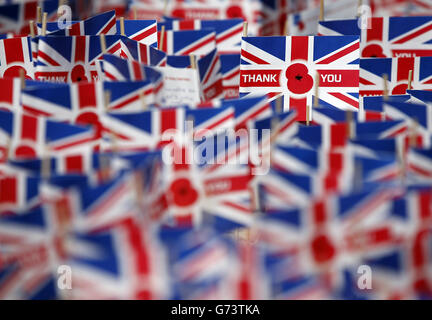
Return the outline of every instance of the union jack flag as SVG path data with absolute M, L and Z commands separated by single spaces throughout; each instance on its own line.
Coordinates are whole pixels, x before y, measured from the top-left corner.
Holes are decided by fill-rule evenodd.
M 114 35 L 117 33 L 116 24 L 116 18 L 115 11 L 111 11 L 95 16 L 83 21 L 73 22 L 70 26 L 63 29 L 58 29 L 58 24 L 59 23 L 50 23 L 50 32 L 46 33 L 52 36 L 73 36 L 96 35 L 104 34 L 109 35 Z M 57 26 L 57 30 L 51 30 L 56 26 Z M 42 25 L 38 25 L 39 29 Z
M 137 112 L 141 111 L 145 108 L 158 102 L 157 95 L 159 89 L 154 87 L 153 83 L 146 81 L 118 81 L 114 82 L 106 81 L 104 84 L 104 91 L 108 91 L 111 92 L 110 97 L 109 106 L 108 108 L 110 112 L 118 112 L 122 113 L 127 112 Z
M 411 1 L 399 0 L 370 0 L 371 8 L 374 16 L 414 16 L 419 15 L 423 16 L 432 14 L 432 7 L 431 3 L 427 0 L 415 0 Z
M 192 54 L 200 56 L 205 55 L 216 49 L 216 33 L 211 30 L 187 30 L 183 31 L 165 31 L 163 42 L 158 46 L 169 55 L 188 55 Z M 158 32 L 158 43 L 161 43 L 161 32 Z
M 320 13 L 319 3 L 317 6 L 307 8 L 307 9 L 289 14 L 287 22 L 289 35 L 298 36 L 303 36 L 316 35 L 318 31 L 318 24 Z M 345 0 L 343 1 L 326 1 L 324 13 L 324 20 L 339 19 L 350 19 L 356 17 L 358 13 L 358 0 Z M 362 5 L 367 5 L 369 1 L 364 1 Z
M 319 35 L 357 35 L 361 36 L 361 57 L 365 58 L 372 57 L 377 57 L 381 58 L 388 57 L 401 57 L 432 56 L 432 45 L 430 41 L 432 38 L 432 17 L 375 17 L 368 20 L 368 28 L 359 29 L 358 19 L 350 20 L 319 21 Z
M 165 25 L 165 30 L 171 30 L 175 31 L 186 30 L 196 30 L 209 29 L 216 32 L 216 43 L 218 51 L 221 54 L 239 53 L 243 26 L 243 19 L 224 19 L 222 20 L 174 20 L 163 22 L 158 24 L 158 31 Z
M 103 60 L 99 61 L 102 70 L 103 78 L 108 81 L 145 81 L 150 83 L 153 85 L 155 94 L 161 89 L 163 85 L 162 78 L 162 74 L 154 68 L 148 67 L 136 61 L 132 61 L 120 58 L 116 56 L 112 55 L 104 55 Z
M 75 299 L 157 299 L 161 294 L 161 285 L 158 281 L 159 277 L 163 276 L 163 272 L 160 268 L 162 256 L 158 253 L 162 250 L 148 233 L 147 229 L 138 223 L 136 217 L 123 219 L 108 229 L 94 232 L 76 232 L 70 235 L 68 239 L 69 243 L 66 262 L 76 272 L 73 272 L 71 297 Z
M 138 41 L 140 43 L 149 46 L 157 48 L 158 45 L 157 40 L 157 25 L 156 20 L 124 20 L 124 26 L 125 36 L 132 40 Z M 120 34 L 120 21 L 117 21 L 117 34 Z
M 134 60 L 147 65 L 152 66 L 165 66 L 167 57 L 166 53 L 150 45 L 147 45 L 140 42 L 128 39 L 129 38 L 122 37 L 122 51 L 120 56 L 125 59 Z
M 324 105 L 330 105 L 340 109 L 351 110 L 357 110 L 359 105 L 358 96 L 359 72 L 359 38 L 354 36 L 340 37 L 244 37 L 242 41 L 240 80 L 240 94 L 267 94 L 271 100 L 282 96 L 284 110 L 296 109 L 299 121 L 306 121 L 307 107 L 309 111 L 309 120 L 312 119 L 312 104 L 315 97 L 314 88 L 317 84 L 315 79 L 319 79 L 319 102 Z
M 22 69 L 25 73 L 26 78 L 30 78 L 33 79 L 34 75 L 34 67 L 33 63 L 32 54 L 31 42 L 30 38 L 24 37 L 17 38 L 12 38 L 8 39 L 0 40 L 0 77 L 20 77 L 20 72 Z
M 382 96 L 363 96 L 362 99 L 362 111 L 364 112 L 359 112 L 358 117 L 359 121 L 385 121 L 385 116 L 383 106 L 383 100 L 386 98 Z M 401 102 L 412 101 L 412 96 L 408 94 L 406 95 L 393 95 L 388 97 L 387 99 Z
M 236 130 L 241 129 L 245 129 L 254 121 L 262 120 L 271 116 L 273 112 L 269 103 L 266 97 L 251 97 L 253 98 L 231 99 L 223 100 L 222 105 L 226 107 L 230 106 L 234 107 L 235 111 L 235 126 Z
M 384 95 L 384 81 L 383 75 L 387 75 L 387 87 L 390 95 L 401 95 L 405 94 L 408 88 L 409 72 L 412 71 L 412 89 L 417 90 L 432 90 L 432 57 L 415 57 L 411 58 L 360 59 L 360 95 Z
M 67 82 L 90 81 L 94 80 L 98 78 L 98 74 L 96 66 L 96 60 L 100 59 L 105 52 L 102 52 L 100 36 L 72 36 L 68 37 L 39 37 L 38 58 L 36 65 L 35 76 L 37 80 L 59 82 Z M 110 35 L 105 37 L 106 39 L 107 53 L 113 54 L 117 53 L 119 55 L 121 52 L 121 36 Z
M 7 213 L 12 213 L 23 212 L 27 209 L 37 206 L 39 203 L 39 180 L 37 177 L 29 175 L 28 173 L 10 166 L 7 166 L 0 171 L 0 187 L 1 191 L 0 202 L 0 215 Z
M 24 1 L 20 3 L 8 4 L 0 7 L 0 33 L 6 33 L 10 32 L 19 35 L 28 35 L 30 31 L 29 24 L 30 20 L 36 21 L 37 11 L 37 5 L 42 8 L 43 12 L 47 12 L 49 21 L 57 17 L 58 0 L 46 0 L 44 1 Z
M 36 117 L 18 112 L 11 113 L 11 112 L 0 111 L 0 133 L 10 141 L 10 152 L 11 158 L 23 158 L 40 157 L 44 156 L 48 148 L 52 151 L 60 152 L 68 150 L 69 151 L 94 143 L 96 137 L 95 133 L 91 128 L 78 126 L 49 120 L 43 117 Z
M 104 111 L 104 94 L 102 82 L 79 82 L 81 83 L 63 84 L 58 84 L 46 86 L 33 87 L 23 90 L 22 95 L 22 107 L 27 113 L 39 116 L 51 117 L 57 120 L 84 125 L 93 125 L 99 135 L 101 132 L 101 126 L 99 121 L 99 117 Z
M 102 117 L 102 122 L 105 128 L 107 128 L 116 135 L 119 149 L 133 150 L 144 150 L 155 149 L 165 144 L 164 137 L 164 133 L 168 130 L 179 130 L 179 132 L 184 132 L 185 112 L 185 108 L 168 108 L 166 109 L 153 109 L 137 113 L 117 114 L 119 113 L 110 113 Z
M 55 237 L 56 228 L 58 225 L 57 220 L 51 211 L 39 207 L 28 211 L 24 215 L 6 216 L 0 217 L 0 241 L 2 244 L 2 250 L 0 250 L 0 257 L 2 261 L 0 268 L 2 276 L 0 279 L 0 297 L 3 299 L 56 299 L 59 297 L 56 286 L 56 282 L 53 276 L 55 269 L 59 264 L 61 253 L 57 250 L 59 242 Z

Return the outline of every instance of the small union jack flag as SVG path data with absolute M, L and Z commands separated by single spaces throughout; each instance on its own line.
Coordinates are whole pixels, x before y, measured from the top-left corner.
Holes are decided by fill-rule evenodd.
M 124 20 L 124 26 L 125 36 L 132 40 L 138 41 L 139 43 L 157 48 L 158 45 L 157 40 L 157 24 L 156 20 Z M 120 21 L 117 21 L 117 34 L 121 35 L 120 34 L 121 29 L 120 26 Z
M 320 21 L 319 30 L 319 35 L 357 35 L 361 36 L 361 57 L 365 58 L 372 57 L 401 57 L 432 56 L 432 44 L 430 43 L 432 39 L 432 17 L 374 17 L 368 20 L 368 27 L 361 30 L 357 19 L 349 20 L 338 20 Z
M 84 36 L 52 37 L 39 37 L 38 57 L 35 74 L 36 79 L 44 81 L 61 82 L 93 81 L 98 78 L 98 73 L 96 67 L 96 60 L 101 59 L 103 54 L 101 46 L 101 41 L 99 36 Z M 107 53 L 120 55 L 121 51 L 121 37 L 116 35 L 105 36 L 106 40 Z
M 405 94 L 408 88 L 409 74 L 412 71 L 411 87 L 415 90 L 432 90 L 432 57 L 415 57 L 411 58 L 390 58 L 384 59 L 382 58 L 360 59 L 360 95 L 366 96 L 369 95 L 383 95 L 384 89 L 384 80 L 383 76 L 387 74 L 387 87 L 390 95 L 401 95 Z
M 26 78 L 34 79 L 34 68 L 32 56 L 31 42 L 30 38 L 24 37 L 20 37 L 18 38 L 12 38 L 8 39 L 0 40 L 0 77 L 19 77 L 22 69 L 25 73 Z
M 185 31 L 166 31 L 164 35 L 163 43 L 160 44 L 160 48 L 168 54 L 171 55 L 190 55 L 192 54 L 200 56 L 205 55 L 216 49 L 216 33 L 211 30 L 187 30 Z M 158 34 L 158 44 L 161 40 L 161 31 Z
M 47 152 L 47 148 L 53 151 L 61 152 L 66 150 L 71 151 L 75 148 L 78 149 L 84 145 L 94 143 L 96 137 L 95 133 L 91 128 L 73 125 L 49 120 L 43 117 L 37 117 L 17 112 L 12 113 L 10 112 L 0 111 L 1 115 L 0 120 L 0 133 L 4 134 L 11 143 L 10 148 L 10 152 L 11 158 L 22 158 L 41 157 Z
M 218 52 L 221 54 L 240 53 L 240 48 L 241 38 L 243 27 L 243 19 L 224 19 L 222 20 L 174 20 L 163 22 L 158 24 L 158 31 L 165 25 L 165 30 L 171 30 L 175 31 L 186 30 L 197 30 L 208 29 L 216 32 L 216 41 Z
M 359 38 L 355 36 L 337 37 L 292 37 L 243 37 L 242 44 L 240 80 L 240 94 L 267 94 L 271 100 L 283 96 L 283 104 L 284 110 L 296 109 L 299 121 L 306 121 L 307 107 L 309 110 L 309 120 L 313 117 L 311 107 L 315 97 L 314 88 L 319 85 L 319 102 L 324 105 L 330 105 L 340 109 L 357 110 L 359 104 L 358 97 L 359 73 Z
M 116 18 L 115 11 L 110 11 L 105 13 L 95 16 L 83 21 L 73 22 L 70 26 L 63 29 L 58 29 L 58 22 L 57 25 L 57 30 L 53 30 L 55 23 L 50 23 L 51 30 L 48 34 L 51 36 L 72 36 L 95 35 L 105 34 L 108 35 L 115 35 L 117 31 L 116 26 Z
M 57 11 L 59 3 L 58 0 L 46 0 L 44 1 L 24 1 L 20 3 L 7 4 L 0 7 L 0 33 L 8 33 L 10 32 L 17 35 L 23 35 L 27 36 L 30 32 L 29 23 L 30 20 L 36 21 L 37 11 L 37 6 L 40 6 L 44 12 L 48 13 L 48 20 L 52 21 L 53 18 L 57 18 Z

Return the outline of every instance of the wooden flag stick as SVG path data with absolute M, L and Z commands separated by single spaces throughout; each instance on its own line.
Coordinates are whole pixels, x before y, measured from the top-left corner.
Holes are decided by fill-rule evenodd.
M 124 17 L 120 17 L 120 32 L 122 36 L 125 36 L 125 28 Z
M 144 91 L 140 91 L 139 96 L 141 104 L 142 110 L 145 111 L 147 110 L 147 105 L 146 100 L 145 93 Z
M 281 114 L 283 111 L 282 100 L 282 96 L 279 96 L 276 100 L 276 112 L 277 114 Z
M 161 27 L 160 36 L 160 40 L 158 48 L 160 50 L 162 50 L 163 46 L 164 39 L 165 35 L 165 26 L 163 26 Z
M 49 179 L 51 174 L 51 165 L 50 150 L 48 146 L 46 146 L 45 149 L 45 151 L 41 161 L 42 161 L 41 166 L 41 174 L 44 179 Z
M 309 126 L 310 124 L 310 118 L 309 120 L 310 116 L 310 109 L 309 105 L 306 105 L 306 125 Z
M 248 35 L 248 23 L 246 20 L 243 24 L 243 37 L 247 37 Z
M 164 0 L 163 15 L 166 16 L 167 16 L 168 2 L 168 0 Z
M 42 36 L 46 36 L 47 24 L 47 12 L 45 12 L 43 13 L 42 24 L 42 30 L 41 32 Z
M 133 18 L 134 20 L 138 20 L 138 16 L 137 9 L 135 6 L 132 10 L 133 10 Z
M 291 35 L 290 34 L 289 25 L 289 18 L 287 17 L 286 21 L 285 19 L 284 30 L 284 34 L 282 35 L 287 36 Z
M 314 103 L 314 107 L 318 107 L 319 105 L 319 95 L 320 79 L 320 75 L 318 71 L 317 72 L 315 78 L 315 90 Z
M 30 22 L 29 20 L 30 34 L 31 38 L 34 38 L 36 35 L 35 29 L 35 25 L 33 20 L 31 20 Z
M 109 112 L 109 108 L 111 97 L 111 92 L 109 90 L 105 90 L 104 93 L 104 103 L 105 111 L 108 112 Z
M 197 69 L 196 60 L 196 59 L 195 55 L 191 54 L 189 56 L 190 60 L 190 64 L 192 69 Z
M 363 6 L 363 2 L 362 0 L 358 0 L 357 13 L 357 17 L 361 17 L 361 7 Z
M 408 90 L 412 90 L 412 81 L 413 71 L 411 70 L 409 70 L 408 81 Z
M 419 124 L 417 119 L 415 119 L 415 120 L 411 127 L 409 139 L 409 143 L 410 147 L 415 148 L 417 147 L 417 131 Z
M 134 183 L 135 187 L 136 201 L 139 207 L 141 206 L 143 200 L 145 195 L 144 192 L 144 180 L 145 182 L 144 176 L 144 172 L 141 170 L 139 169 L 135 171 L 134 178 Z
M 38 24 L 42 23 L 42 9 L 39 5 L 37 8 L 36 17 L 36 23 Z
M 389 75 L 385 74 L 383 76 L 383 94 L 384 100 L 387 100 L 389 95 L 388 84 L 388 76 Z
M 105 34 L 101 34 L 100 37 L 101 50 L 102 54 L 105 54 L 107 49 L 106 45 L 106 41 Z
M 58 4 L 57 17 L 61 17 L 62 13 L 60 12 L 60 8 L 63 4 L 64 6 L 64 0 L 59 0 Z
M 319 19 L 320 21 L 324 21 L 324 0 L 320 0 L 320 8 Z

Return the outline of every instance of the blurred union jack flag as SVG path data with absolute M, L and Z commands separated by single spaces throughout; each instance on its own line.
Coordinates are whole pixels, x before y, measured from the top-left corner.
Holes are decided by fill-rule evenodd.
M 368 28 L 360 29 L 359 24 L 357 19 L 347 20 L 341 20 L 319 21 L 319 35 L 361 35 L 361 57 L 399 57 L 428 56 L 432 56 L 432 17 L 424 17 L 377 17 L 371 18 L 368 22 Z
M 314 87 L 318 86 L 315 79 L 319 79 L 319 99 L 321 104 L 333 106 L 340 109 L 357 110 L 359 104 L 358 100 L 359 68 L 359 38 L 354 36 L 324 38 L 320 37 L 244 37 L 242 41 L 240 81 L 240 93 L 244 95 L 253 93 L 266 94 L 272 99 L 283 96 L 284 110 L 297 109 L 298 120 L 306 121 L 306 109 L 312 106 L 314 95 Z M 308 118 L 311 119 L 311 111 Z

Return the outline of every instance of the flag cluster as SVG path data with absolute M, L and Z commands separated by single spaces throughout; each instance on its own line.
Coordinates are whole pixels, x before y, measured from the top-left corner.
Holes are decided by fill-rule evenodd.
M 162 1 L 142 0 L 67 1 L 73 15 L 65 23 L 62 0 L 29 0 L 0 6 L 0 299 L 432 299 L 432 6 L 429 1 L 372 0 L 360 2 L 352 0 L 307 1 L 227 0 Z

